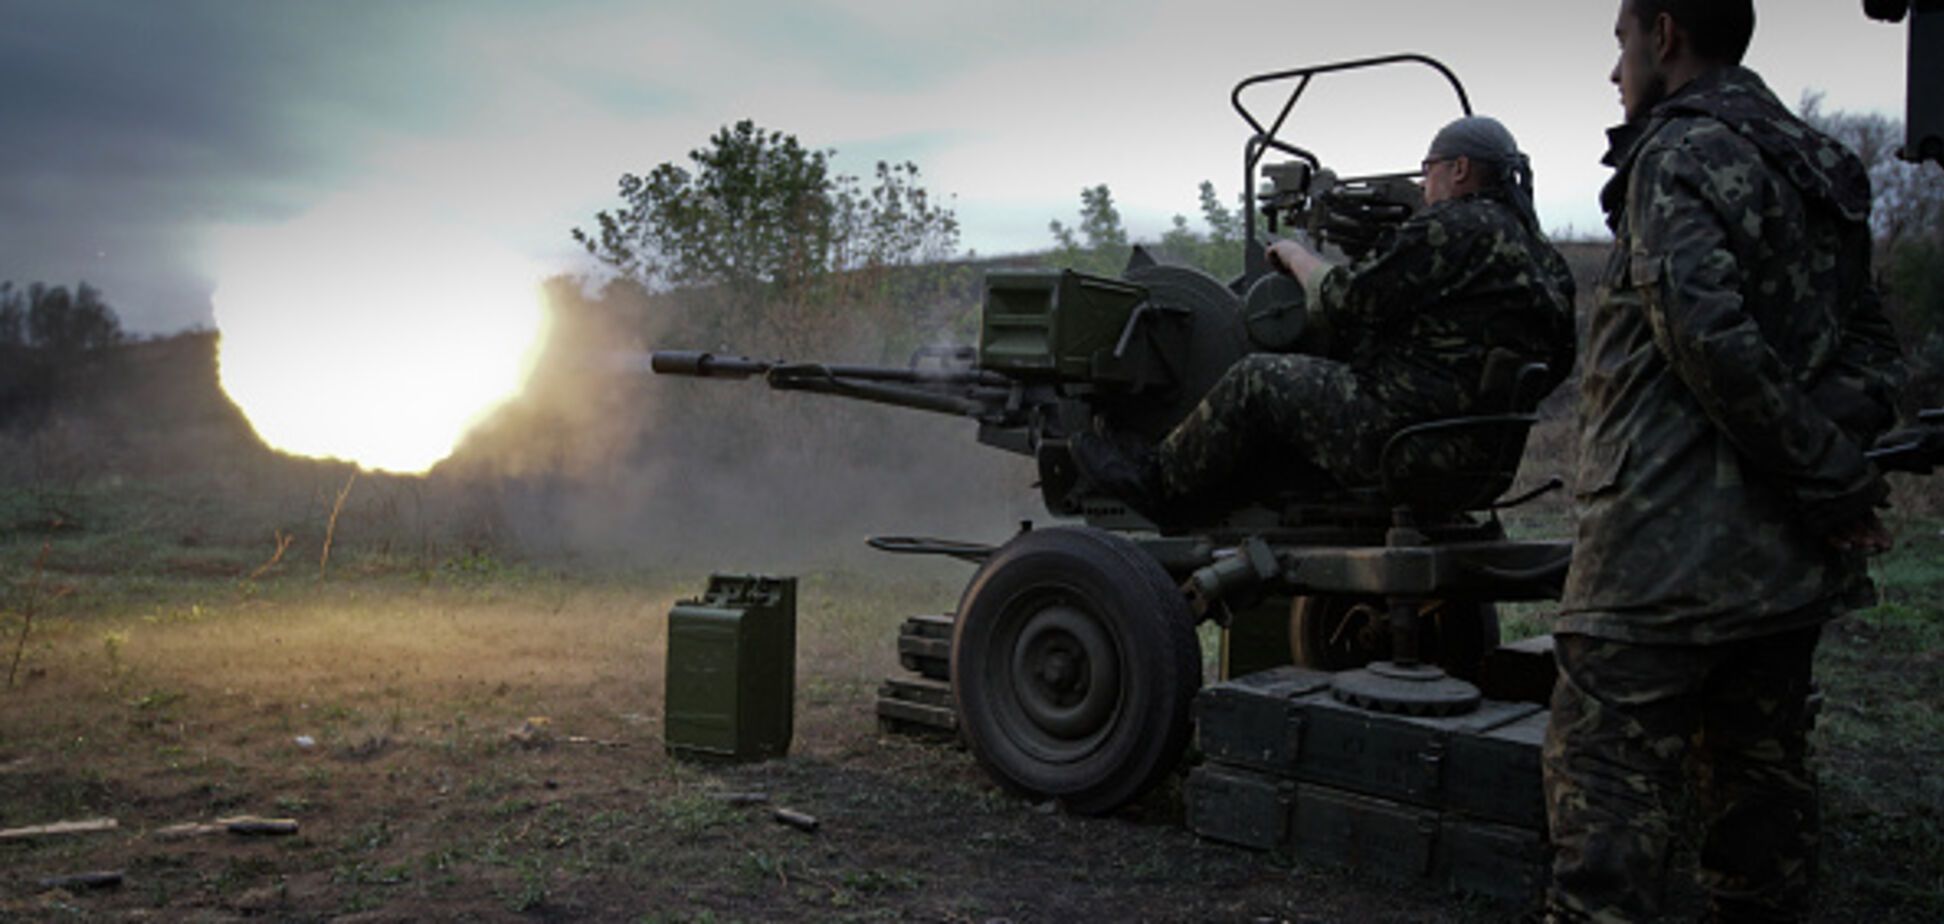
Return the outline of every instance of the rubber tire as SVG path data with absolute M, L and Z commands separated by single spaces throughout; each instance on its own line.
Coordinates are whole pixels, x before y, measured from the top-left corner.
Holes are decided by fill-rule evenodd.
M 1361 631 L 1363 626 L 1352 626 L 1352 639 L 1338 638 L 1336 644 L 1330 644 L 1339 624 L 1347 618 L 1383 617 L 1385 604 L 1382 598 L 1357 596 L 1302 596 L 1292 602 L 1289 627 L 1291 658 L 1295 665 L 1329 671 L 1355 669 L 1376 660 L 1389 659 L 1391 646 L 1388 629 L 1381 626 L 1374 632 Z M 1497 608 L 1491 603 L 1444 601 L 1420 630 L 1419 655 L 1453 676 L 1469 680 L 1475 679 L 1484 656 L 1500 644 L 1500 629 Z
M 1004 787 L 1035 799 L 1058 799 L 1068 811 L 1088 815 L 1105 814 L 1137 798 L 1177 766 L 1192 734 L 1191 704 L 1201 684 L 1201 656 L 1186 598 L 1157 562 L 1124 537 L 1088 527 L 1058 527 L 1021 532 L 981 566 L 962 596 L 956 620 L 950 673 L 963 737 L 982 766 Z M 1053 681 L 1038 682 L 1052 657 L 1063 657 L 1080 648 L 1089 656 L 1065 662 L 1080 665 L 1079 704 L 1064 712 L 1052 694 Z M 1093 682 L 1102 670 L 1112 672 L 1097 692 Z

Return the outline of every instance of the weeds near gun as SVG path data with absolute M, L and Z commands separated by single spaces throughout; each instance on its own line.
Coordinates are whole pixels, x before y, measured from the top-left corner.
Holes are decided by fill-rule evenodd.
M 27 599 L 22 612 L 23 619 L 22 626 L 11 661 L 7 682 L 9 690 L 14 687 L 19 666 L 22 659 L 39 599 L 40 590 L 45 571 L 46 560 L 51 550 L 51 541 L 44 541 L 35 561 L 34 575 L 29 585 Z M 56 596 L 66 593 L 65 587 Z

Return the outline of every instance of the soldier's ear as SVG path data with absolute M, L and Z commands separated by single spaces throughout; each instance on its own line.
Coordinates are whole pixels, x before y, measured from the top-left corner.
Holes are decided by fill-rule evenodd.
M 1685 45 L 1685 34 L 1680 33 L 1680 27 L 1669 12 L 1663 11 L 1656 14 L 1648 32 L 1648 37 L 1655 61 L 1663 64 L 1675 56 L 1677 45 Z

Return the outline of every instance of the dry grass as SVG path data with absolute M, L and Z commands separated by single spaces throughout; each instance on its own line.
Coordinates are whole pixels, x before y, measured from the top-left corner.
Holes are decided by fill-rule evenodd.
M 196 579 L 149 603 L 85 592 L 32 655 L 33 677 L 0 704 L 0 826 L 101 814 L 121 819 L 117 833 L 9 846 L 0 882 L 0 916 L 38 919 L 77 915 L 217 919 L 249 913 L 304 920 L 367 912 L 381 920 L 567 918 L 623 920 L 1225 918 L 1319 914 L 1385 921 L 1478 920 L 1479 909 L 1415 891 L 1394 895 L 1320 868 L 1283 869 L 1254 854 L 1199 844 L 1179 826 L 1178 793 L 1167 791 L 1113 820 L 1065 818 L 1000 794 L 961 750 L 878 737 L 870 711 L 873 687 L 893 669 L 897 620 L 950 603 L 956 579 L 885 580 L 848 573 L 808 574 L 801 583 L 796 742 L 789 760 L 742 768 L 696 768 L 662 755 L 659 724 L 663 618 L 676 597 L 701 589 L 701 575 L 592 579 L 478 568 L 433 577 L 339 572 L 321 587 L 304 575 L 263 583 Z M 290 839 L 157 841 L 156 828 L 240 813 L 296 817 L 302 833 Z M 750 789 L 823 820 L 817 835 L 797 833 L 716 797 Z M 98 867 L 127 870 L 122 890 L 78 895 L 36 889 L 38 878 Z M 525 748 L 507 734 L 530 716 L 547 716 L 553 746 Z
M 1179 792 L 1169 787 L 1114 819 L 1085 820 L 1048 813 L 998 792 L 961 750 L 879 737 L 870 712 L 873 687 L 896 666 L 891 641 L 903 616 L 949 607 L 963 570 L 900 578 L 850 572 L 810 572 L 801 580 L 796 741 L 789 760 L 742 768 L 702 768 L 669 761 L 661 752 L 660 707 L 665 615 L 676 599 L 701 590 L 703 574 L 567 575 L 475 558 L 423 573 L 347 566 L 320 585 L 307 572 L 263 581 L 192 577 L 151 585 L 138 576 L 82 575 L 37 630 L 22 685 L 0 701 L 0 827 L 104 815 L 120 818 L 121 832 L 7 846 L 0 881 L 0 917 L 221 919 L 245 914 L 306 921 L 362 912 L 377 920 L 579 918 L 600 920 L 991 919 L 1492 921 L 1507 913 L 1312 865 L 1280 866 L 1257 854 L 1197 842 L 1180 827 Z M 1833 631 L 1824 664 L 1831 711 L 1822 737 L 1831 811 L 1829 898 L 1817 920 L 1932 921 L 1939 831 L 1935 787 L 1910 769 L 1934 764 L 1939 578 L 1933 539 L 1885 564 L 1893 609 L 1848 620 Z M 303 830 L 295 839 L 157 841 L 156 828 L 241 813 L 298 818 Z M 819 834 L 804 836 L 717 797 L 754 789 L 823 820 Z M 74 895 L 37 889 L 38 878 L 103 867 L 128 871 L 121 891 Z M 546 716 L 553 747 L 524 748 L 507 733 L 531 716 Z M 25 547 L 0 554 L 17 576 Z
M 480 718 L 516 720 L 527 715 L 571 715 L 592 727 L 574 733 L 608 737 L 635 723 L 635 735 L 654 731 L 640 723 L 659 713 L 667 613 L 679 596 L 695 594 L 704 582 L 699 574 L 685 579 L 579 580 L 503 567 L 500 574 L 442 572 L 433 578 L 378 574 L 305 589 L 293 578 L 266 590 L 252 584 L 204 584 L 194 601 L 128 606 L 105 594 L 80 594 L 61 620 L 43 629 L 29 665 L 34 676 L 8 701 L 10 718 L 37 717 L 52 722 L 98 709 L 117 713 L 132 700 L 158 693 L 171 702 L 209 713 L 201 721 L 224 732 L 205 745 L 210 756 L 237 760 L 280 747 L 286 732 L 302 733 L 303 713 L 337 717 L 321 737 L 358 732 L 344 720 L 439 723 L 453 702 L 473 704 Z M 808 578 L 800 591 L 801 661 L 816 666 L 814 681 L 857 689 L 897 669 L 892 645 L 898 623 L 913 612 L 949 607 L 956 586 L 912 580 L 872 589 L 862 603 L 853 595 L 871 586 L 863 577 L 825 574 Z
M 253 491 L 188 478 L 99 480 L 64 485 L 58 499 L 83 526 L 53 532 L 47 577 L 67 591 L 38 614 L 18 687 L 0 699 L 0 827 L 106 814 L 123 822 L 118 833 L 8 846 L 0 876 L 0 918 L 120 917 L 321 919 L 360 912 L 381 920 L 579 918 L 614 920 L 1217 918 L 1316 916 L 1397 921 L 1490 919 L 1488 912 L 1429 893 L 1376 888 L 1323 867 L 1288 869 L 1255 854 L 1200 844 L 1180 826 L 1179 791 L 1170 788 L 1110 820 L 1066 818 L 1001 794 L 962 750 L 879 737 L 872 710 L 876 685 L 896 668 L 895 628 L 907 615 L 951 609 L 969 571 L 958 563 L 897 560 L 870 570 L 800 570 L 796 736 L 790 760 L 742 768 L 696 768 L 663 756 L 660 710 L 665 616 L 675 599 L 703 589 L 702 570 L 562 570 L 434 530 L 430 543 L 399 544 L 417 508 L 382 501 L 412 495 L 382 479 L 363 479 L 341 513 L 328 579 L 289 561 L 255 578 L 274 532 L 319 539 L 343 475 L 340 468 L 261 469 Z M 1 497 L 0 578 L 22 585 L 42 542 L 49 491 L 32 481 Z M 157 841 L 148 833 L 165 826 L 244 813 L 298 818 L 302 833 L 288 839 Z M 715 793 L 753 789 L 824 820 L 817 835 L 804 835 L 718 801 Z M 74 895 L 38 889 L 39 879 L 89 869 L 126 870 L 121 890 Z M 546 716 L 554 747 L 524 748 L 507 733 L 532 716 Z M 667 521 L 661 543 L 702 548 L 708 540 L 691 521 Z M 797 531 L 765 537 L 767 544 L 830 548 L 833 535 Z M 724 559 L 762 568 L 767 552 L 745 544 Z M 849 547 L 863 530 L 844 530 L 836 543 Z M 0 638 L 19 627 L 0 615 Z

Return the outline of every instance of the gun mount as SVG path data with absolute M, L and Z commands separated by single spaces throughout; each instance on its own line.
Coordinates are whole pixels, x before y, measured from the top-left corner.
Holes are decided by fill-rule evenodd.
M 1314 152 L 1281 136 L 1294 110 L 1318 76 L 1396 65 L 1418 65 L 1431 69 L 1448 83 L 1456 98 L 1459 115 L 1472 115 L 1469 97 L 1455 74 L 1441 62 L 1423 55 L 1399 54 L 1284 70 L 1252 76 L 1238 83 L 1231 92 L 1231 106 L 1252 130 L 1243 150 L 1244 197 L 1260 206 L 1249 214 L 1246 227 L 1245 277 L 1251 281 L 1268 273 L 1256 220 L 1258 211 L 1269 234 L 1284 227 L 1305 231 L 1319 244 L 1335 246 L 1354 259 L 1381 245 L 1387 233 L 1415 213 L 1423 202 L 1415 171 L 1343 177 L 1325 166 Z M 1252 89 L 1287 89 L 1273 115 L 1249 105 Z M 1288 160 L 1265 164 L 1271 152 L 1283 154 Z M 1257 173 L 1269 181 L 1269 189 L 1257 190 Z
M 1067 438 L 1099 417 L 1117 429 L 1158 440 L 1192 409 L 1228 366 L 1252 348 L 1233 294 L 1203 273 L 1149 262 L 1131 267 L 1121 280 L 1068 271 L 993 272 L 986 276 L 978 347 L 920 350 L 905 368 L 761 360 L 684 351 L 656 351 L 650 363 L 656 373 L 713 378 L 761 378 L 774 390 L 818 393 L 973 419 L 982 444 L 1037 459 L 1042 475 L 1042 496 L 1050 512 L 1060 516 L 1081 515 L 1088 499 L 1078 492 L 1066 446 Z
M 1047 512 L 1085 524 L 1024 529 L 1000 546 L 899 536 L 872 540 L 886 552 L 948 556 L 978 566 L 951 618 L 912 636 L 911 654 L 954 706 L 945 713 L 991 775 L 1010 788 L 1087 813 L 1108 812 L 1137 796 L 1179 764 L 1202 682 L 1196 624 L 1209 619 L 1222 626 L 1221 675 L 1246 679 L 1289 667 L 1338 672 L 1325 697 L 1408 723 L 1434 714 L 1485 715 L 1503 698 L 1486 665 L 1498 645 L 1497 602 L 1557 599 L 1570 553 L 1570 541 L 1510 539 L 1498 513 L 1559 484 L 1507 498 L 1541 394 L 1512 387 L 1507 405 L 1483 416 L 1429 422 L 1397 432 L 1391 446 L 1469 432 L 1495 445 L 1481 471 L 1418 478 L 1385 460 L 1365 483 L 1328 485 L 1320 494 L 1270 490 L 1186 527 L 1154 524 L 1078 482 L 1067 448 L 1070 437 L 1098 423 L 1154 441 L 1185 417 L 1231 365 L 1250 352 L 1297 352 L 1313 348 L 1302 288 L 1265 265 L 1263 229 L 1300 228 L 1349 254 L 1374 247 L 1415 209 L 1419 194 L 1410 171 L 1340 178 L 1303 146 L 1282 137 L 1298 100 L 1317 77 L 1387 65 L 1427 66 L 1447 80 L 1464 115 L 1471 107 L 1458 78 L 1431 58 L 1401 55 L 1257 75 L 1239 83 L 1230 97 L 1251 131 L 1242 148 L 1249 216 L 1242 275 L 1228 282 L 1154 260 L 1138 249 L 1120 279 L 1067 271 L 991 273 L 986 277 L 978 344 L 921 351 L 903 368 L 766 360 L 697 352 L 657 352 L 651 366 L 662 374 L 761 380 L 775 390 L 811 392 L 969 418 L 982 444 L 1035 459 Z M 1933 420 L 1883 446 L 1878 462 L 1919 471 L 1944 457 L 1944 441 Z M 1242 94 L 1258 87 L 1279 91 L 1271 116 L 1245 105 Z M 1536 761 L 1536 739 L 1522 739 L 1518 759 Z M 935 715 L 936 699 L 899 714 Z M 1278 783 L 1255 791 L 1273 809 Z

